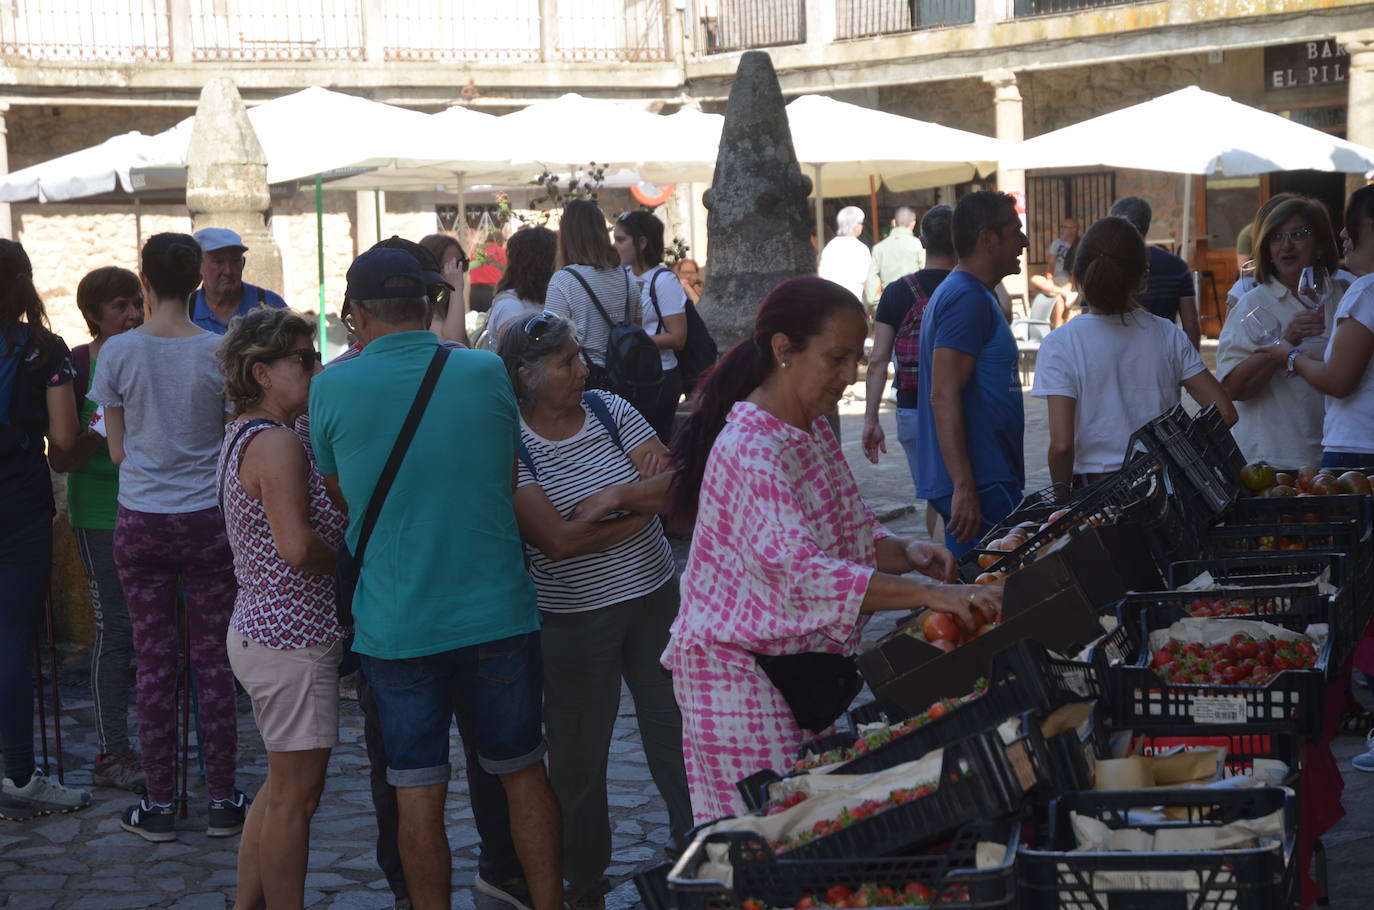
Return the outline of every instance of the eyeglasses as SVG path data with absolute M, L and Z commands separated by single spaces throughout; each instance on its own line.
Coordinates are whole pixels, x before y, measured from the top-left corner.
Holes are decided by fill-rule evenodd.
M 275 361 L 291 357 L 296 358 L 302 368 L 308 372 L 313 371 L 316 365 L 322 361 L 319 352 L 312 348 L 300 348 L 270 359 Z
M 1268 240 L 1269 245 L 1274 247 L 1281 246 L 1287 240 L 1291 240 L 1294 245 L 1302 246 L 1313 239 L 1313 232 L 1311 228 L 1304 227 L 1288 232 L 1275 232 L 1269 235 Z
M 537 343 L 545 333 L 556 326 L 561 321 L 559 316 L 550 312 L 546 311 L 539 314 L 528 317 L 522 326 L 522 332 L 528 341 L 532 343 Z

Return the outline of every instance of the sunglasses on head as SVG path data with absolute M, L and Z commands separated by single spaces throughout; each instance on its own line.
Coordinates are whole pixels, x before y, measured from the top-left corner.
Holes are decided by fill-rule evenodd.
M 278 356 L 271 359 L 274 361 L 284 359 L 290 357 L 295 357 L 303 369 L 307 371 L 312 371 L 321 360 L 319 352 L 312 348 L 303 348 L 293 350 Z
M 557 324 L 560 318 L 556 314 L 546 311 L 539 314 L 528 317 L 522 327 L 522 332 L 528 341 L 532 343 L 538 342 L 542 336 Z

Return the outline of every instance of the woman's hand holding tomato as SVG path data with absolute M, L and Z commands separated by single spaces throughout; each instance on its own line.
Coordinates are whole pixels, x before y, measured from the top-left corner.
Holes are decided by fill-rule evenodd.
M 970 638 L 977 634 L 978 628 L 1000 616 L 1003 590 L 1000 586 L 933 585 L 928 588 L 926 605 L 932 612 L 931 616 L 940 615 L 954 622 L 960 635 L 955 635 L 952 640 L 956 643 L 963 637 Z M 935 641 L 928 634 L 927 640 Z

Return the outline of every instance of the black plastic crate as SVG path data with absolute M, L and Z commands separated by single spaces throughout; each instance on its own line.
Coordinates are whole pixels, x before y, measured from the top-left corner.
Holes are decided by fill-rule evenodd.
M 909 906 L 967 908 L 977 910 L 1017 907 L 1015 862 L 1019 841 L 1019 826 L 1011 822 L 979 822 L 960 829 L 944 849 L 924 855 L 883 858 L 855 858 L 801 862 L 774 856 L 766 844 L 751 834 L 714 834 L 695 843 L 666 878 L 674 910 L 739 910 L 747 899 L 757 901 L 766 907 L 793 907 L 808 894 L 822 899 L 829 889 L 838 886 L 856 889 L 869 885 L 891 888 L 901 894 L 910 883 L 923 887 L 932 899 Z M 733 872 L 732 883 L 695 877 L 706 860 L 708 845 L 726 845 Z M 979 842 L 1005 843 L 1007 852 L 1002 863 L 979 870 L 976 864 L 976 849 Z
M 1200 520 L 1209 520 L 1222 512 L 1238 497 L 1241 487 L 1238 473 L 1232 475 L 1229 469 L 1217 464 L 1209 457 L 1206 444 L 1193 432 L 1191 420 L 1181 406 L 1176 406 L 1143 425 L 1131 438 L 1131 449 L 1142 447 L 1176 469 L 1179 481 L 1186 486 L 1180 504 L 1185 512 L 1192 512 Z
M 1056 801 L 1050 816 L 1050 839 L 1046 849 L 1020 848 L 1017 865 L 1022 907 L 1028 910 L 1196 910 L 1288 910 L 1295 905 L 1299 878 L 1296 860 L 1297 815 L 1295 798 L 1279 787 L 1238 790 L 1158 790 L 1067 793 Z M 1186 852 L 1079 852 L 1070 821 L 1071 812 L 1098 819 L 1114 829 L 1133 827 L 1149 829 L 1215 827 L 1241 820 L 1259 818 L 1280 810 L 1284 813 L 1284 833 L 1276 844 L 1240 849 Z M 1144 825 L 1133 822 L 1128 813 L 1164 805 L 1187 812 L 1185 820 Z M 1154 875 L 1147 890 L 1128 888 L 1123 885 L 1135 875 Z
M 1179 609 L 1195 617 L 1269 621 L 1275 616 L 1291 616 L 1317 623 L 1329 623 L 1332 646 L 1332 668 L 1341 667 L 1364 632 L 1348 589 L 1339 588 L 1331 595 L 1318 593 L 1315 585 L 1296 586 L 1265 586 L 1226 588 L 1203 591 L 1154 592 L 1128 595 L 1118 607 L 1122 621 L 1138 621 L 1143 611 L 1172 611 Z M 1195 612 L 1199 605 L 1223 603 L 1241 612 L 1217 614 Z
M 1175 561 L 1168 567 L 1167 582 L 1173 589 L 1189 583 L 1204 572 L 1209 573 L 1216 584 L 1226 587 L 1274 586 L 1315 581 L 1325 573 L 1330 583 L 1341 588 L 1349 588 L 1353 579 L 1350 570 L 1350 563 L 1344 554 L 1324 552 L 1302 553 L 1275 553 L 1260 552 L 1239 556 Z
M 1153 727 L 1198 724 L 1215 731 L 1234 732 L 1241 728 L 1259 732 L 1288 732 L 1310 738 L 1320 734 L 1324 696 L 1331 666 L 1331 637 L 1318 650 L 1316 667 L 1303 670 L 1284 670 L 1264 686 L 1167 683 L 1150 666 L 1149 633 L 1188 616 L 1181 608 L 1145 611 L 1138 626 L 1125 623 L 1094 648 L 1094 656 L 1108 661 L 1111 721 L 1114 728 L 1146 731 Z M 1266 621 L 1300 633 L 1312 620 L 1308 617 L 1283 615 L 1266 617 Z M 1120 664 L 1111 661 L 1116 657 L 1124 658 Z
M 667 878 L 674 864 L 666 862 L 654 866 L 634 876 L 634 882 L 646 910 L 670 910 L 673 906 Z
M 1060 505 L 1067 513 L 1043 531 L 1032 535 L 1019 547 L 1011 551 L 974 549 L 960 559 L 960 572 L 968 581 L 985 571 L 1004 572 L 1023 565 L 1030 555 L 1054 542 L 1074 528 L 1084 524 L 1117 523 L 1124 509 L 1148 498 L 1168 498 L 1162 462 L 1153 455 L 1141 453 L 1123 468 L 1077 494 L 1068 505 Z M 979 555 L 994 555 L 998 560 L 985 568 L 978 566 Z
M 1066 703 L 1099 699 L 1106 693 L 1096 665 L 1053 656 L 1042 644 L 1024 639 L 994 656 L 986 692 L 917 728 L 843 764 L 843 774 L 865 774 L 916 759 L 942 745 L 973 734 L 992 730 L 1005 719 L 1028 712 L 1047 713 Z M 853 745 L 862 738 L 857 732 L 859 723 L 894 723 L 882 711 L 877 702 L 851 712 L 855 734 L 836 734 L 815 740 L 803 746 L 798 759 Z M 766 772 L 745 779 L 760 782 L 768 776 Z M 748 788 L 757 793 L 757 783 Z M 746 792 L 746 802 L 754 803 Z M 768 782 L 779 779 L 773 774 Z
M 1186 750 L 1220 747 L 1226 749 L 1225 775 L 1254 777 L 1254 763 L 1256 759 L 1268 759 L 1282 762 L 1288 769 L 1283 785 L 1296 788 L 1297 776 L 1301 768 L 1301 741 L 1293 735 L 1281 733 L 1211 733 L 1188 727 L 1150 729 L 1148 733 L 1133 736 L 1131 742 L 1131 754 L 1148 756 L 1161 754 L 1180 747 Z
M 1240 483 L 1240 473 L 1247 463 L 1229 428 L 1214 405 L 1209 405 L 1194 416 L 1190 424 L 1190 431 L 1205 449 L 1206 456 L 1211 464 L 1218 468 L 1239 487 Z
M 1109 743 L 1106 729 L 1097 713 L 1101 710 L 1099 702 L 1094 708 L 1085 732 L 1081 736 L 1078 730 L 1067 730 L 1053 737 L 1044 738 L 1049 774 L 1049 790 L 1056 793 L 1092 788 L 1094 784 L 1096 760 L 1109 756 Z M 1039 723 L 1040 718 L 1028 715 L 1022 720 L 1026 726 Z
M 1038 730 L 1031 730 L 1007 745 L 995 731 L 979 733 L 943 746 L 938 784 L 933 792 L 855 822 L 835 832 L 816 837 L 777 851 L 791 859 L 840 859 L 848 857 L 891 855 L 903 850 L 916 850 L 951 834 L 958 826 L 981 819 L 997 818 L 1016 812 L 1029 792 L 1048 780 L 1045 752 Z M 911 781 L 913 787 L 923 782 Z

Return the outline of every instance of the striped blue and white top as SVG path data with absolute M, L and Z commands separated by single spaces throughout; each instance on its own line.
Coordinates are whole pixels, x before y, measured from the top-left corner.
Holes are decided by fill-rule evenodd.
M 640 475 L 626 454 L 656 434 L 645 419 L 625 400 L 608 392 L 600 392 L 618 429 L 625 451 L 617 447 L 607 430 L 583 402 L 586 419 L 582 429 L 566 439 L 550 441 L 534 433 L 522 420 L 522 439 L 536 470 L 532 474 L 523 462 L 519 463 L 518 486 L 538 483 L 560 515 L 567 516 L 580 501 L 608 487 L 636 482 Z M 530 573 L 537 586 L 539 609 L 550 612 L 569 613 L 596 610 L 651 593 L 672 579 L 675 569 L 672 550 L 657 517 L 635 535 L 603 551 L 552 562 L 542 551 L 526 544 Z

